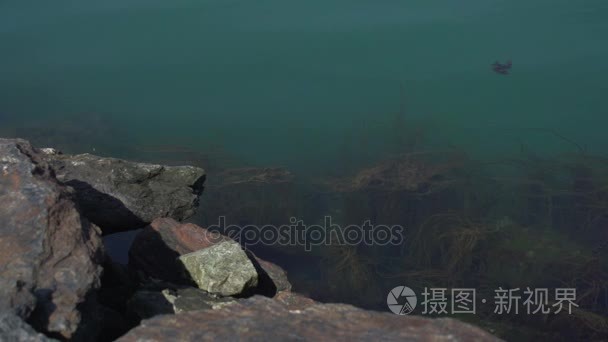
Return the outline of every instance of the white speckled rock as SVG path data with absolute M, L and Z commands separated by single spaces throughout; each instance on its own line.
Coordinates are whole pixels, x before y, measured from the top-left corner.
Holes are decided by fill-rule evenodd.
M 238 295 L 250 288 L 257 286 L 258 280 L 258 274 L 253 264 L 239 244 L 233 241 L 226 241 L 198 251 L 180 256 L 178 259 L 183 265 L 186 271 L 199 288 L 210 293 L 226 296 Z

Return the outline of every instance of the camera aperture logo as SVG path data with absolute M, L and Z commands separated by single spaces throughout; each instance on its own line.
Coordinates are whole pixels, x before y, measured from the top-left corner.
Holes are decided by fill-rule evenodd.
M 414 291 L 408 287 L 404 286 L 399 286 L 392 289 L 389 293 L 387 297 L 387 304 L 390 310 L 394 313 L 398 315 L 405 315 L 409 314 L 414 311 L 417 304 L 417 297 Z

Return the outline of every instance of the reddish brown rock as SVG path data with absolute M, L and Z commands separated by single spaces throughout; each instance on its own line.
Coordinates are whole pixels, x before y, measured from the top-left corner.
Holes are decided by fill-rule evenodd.
M 99 278 L 101 271 L 102 248 L 99 230 L 80 215 L 67 188 L 58 183 L 49 167 L 27 141 L 16 139 L 0 139 L 0 310 L 12 312 L 31 323 L 37 330 L 63 338 L 78 339 L 83 328 L 80 309 L 93 304 L 89 299 L 92 291 L 99 286 Z
M 257 296 L 218 309 L 184 313 L 179 315 L 166 315 L 143 321 L 141 325 L 118 340 L 122 342 L 179 340 L 180 341 L 271 341 L 275 340 L 288 341 L 406 341 L 499 341 L 499 339 L 476 327 L 448 318 L 434 319 L 411 316 L 399 316 L 393 314 L 362 310 L 346 304 L 316 304 L 300 310 L 294 310 L 275 300 Z
M 141 271 L 147 276 L 165 281 L 178 282 L 183 279 L 181 268 L 175 259 L 181 255 L 211 246 L 227 239 L 219 234 L 214 234 L 193 224 L 182 224 L 170 218 L 160 218 L 154 220 L 151 224 L 143 229 L 135 238 L 129 252 L 129 268 Z
M 253 256 L 259 265 L 259 266 L 264 272 L 272 281 L 276 287 L 275 292 L 284 291 L 291 291 L 292 286 L 288 279 L 286 271 L 277 265 L 268 261 L 259 258 L 251 253 L 250 252 L 250 256 Z M 264 281 L 262 274 L 261 281 Z
M 151 228 L 162 236 L 164 241 L 172 246 L 181 254 L 188 253 L 211 246 L 223 241 L 231 240 L 217 233 L 211 232 L 203 228 L 191 223 L 180 223 L 175 220 L 168 218 L 160 218 L 154 220 L 150 225 Z
M 169 218 L 161 218 L 155 220 L 135 237 L 129 253 L 129 267 L 134 270 L 139 271 L 150 277 L 166 281 L 178 283 L 183 282 L 183 275 L 182 266 L 176 262 L 177 257 L 203 249 L 224 241 L 233 241 L 229 238 L 190 223 L 181 223 Z M 258 258 L 249 252 L 249 256 L 260 275 L 259 288 L 264 295 L 273 296 L 276 292 L 292 289 L 285 271 L 276 265 Z
M 291 310 L 301 310 L 316 304 L 319 303 L 312 299 L 296 293 L 289 291 L 282 291 L 278 292 L 274 298 L 276 300 L 283 304 Z

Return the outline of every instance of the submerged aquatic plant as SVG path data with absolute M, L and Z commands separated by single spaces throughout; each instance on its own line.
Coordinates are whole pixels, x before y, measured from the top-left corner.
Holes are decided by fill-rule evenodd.
M 374 272 L 374 265 L 377 260 L 366 256 L 358 251 L 357 246 L 339 245 L 334 244 L 324 247 L 322 252 L 324 261 L 323 264 L 327 265 L 325 272 L 325 279 L 333 297 L 348 301 L 357 300 L 359 305 L 368 306 L 373 306 L 377 304 L 376 298 L 384 293 L 380 289 L 376 274 Z
M 430 217 L 418 227 L 407 245 L 404 244 L 403 255 L 417 260 L 418 265 L 422 268 L 441 269 L 447 276 L 446 280 L 455 281 L 460 280 L 463 276 L 475 271 L 475 267 L 480 267 L 480 262 L 484 262 L 481 245 L 500 230 L 499 226 L 485 223 L 479 220 L 464 216 L 457 212 L 450 211 L 446 213 L 437 214 Z
M 380 163 L 372 167 L 361 170 L 355 176 L 337 181 L 333 186 L 334 190 L 340 192 L 367 191 L 377 191 L 396 192 L 400 191 L 423 192 L 428 192 L 436 188 L 449 182 L 448 176 L 450 172 L 464 165 L 465 161 L 464 155 L 454 153 L 446 154 L 441 162 L 434 162 L 430 160 L 425 160 L 425 156 L 437 155 L 437 153 L 415 152 L 417 153 L 407 153 Z

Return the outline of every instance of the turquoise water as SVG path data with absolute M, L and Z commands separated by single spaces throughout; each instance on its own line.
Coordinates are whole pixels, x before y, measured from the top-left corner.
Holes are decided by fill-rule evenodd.
M 347 222 L 366 216 L 405 225 L 422 244 L 403 244 L 397 258 L 392 251 L 356 248 L 317 250 L 319 269 L 307 259 L 287 268 L 295 289 L 320 300 L 339 301 L 384 310 L 386 293 L 398 283 L 469 287 L 508 286 L 577 287 L 584 299 L 580 308 L 592 314 L 582 321 L 547 318 L 549 322 L 499 319 L 490 313 L 478 320 L 508 340 L 543 340 L 549 336 L 571 341 L 600 336 L 606 331 L 607 282 L 608 210 L 608 159 L 589 155 L 604 155 L 608 144 L 606 95 L 608 74 L 608 1 L 604 0 L 347 0 L 200 0 L 43 1 L 3 0 L 0 5 L 0 136 L 17 136 L 31 140 L 38 146 L 54 146 L 70 153 L 86 152 L 142 160 L 192 163 L 192 151 L 214 157 L 197 162 L 210 171 L 200 213 L 212 222 L 225 211 L 245 216 L 244 221 L 275 219 L 294 212 L 313 220 L 332 213 Z M 408 151 L 462 151 L 474 158 L 463 173 L 456 173 L 454 184 L 422 198 L 417 191 L 389 189 L 388 194 L 368 189 L 341 192 L 330 186 L 319 190 L 308 183 L 292 192 L 273 188 L 215 188 L 211 159 L 236 161 L 236 165 L 285 166 L 298 176 L 350 175 L 390 155 Z M 492 62 L 513 60 L 511 75 L 499 75 L 491 70 Z M 483 169 L 476 164 L 513 158 L 510 168 Z M 463 262 L 461 273 L 454 272 L 433 258 Z M 129 239 L 111 237 L 116 245 L 124 260 Z M 565 157 L 551 157 L 582 150 L 591 153 Z M 472 248 L 459 235 L 470 236 Z M 449 159 L 449 153 L 438 153 L 439 158 Z M 508 322 L 502 330 L 493 324 Z M 283 214 L 281 204 L 293 211 Z M 411 270 L 423 278 L 407 276 Z M 442 183 L 441 176 L 427 181 Z M 332 261 L 342 268 L 332 271 Z
M 83 130 L 95 132 L 99 121 L 109 122 L 107 131 L 68 147 L 78 152 L 94 149 L 116 154 L 128 146 L 174 144 L 204 150 L 213 145 L 252 163 L 285 165 L 297 169 L 324 167 L 347 147 L 374 155 L 386 149 L 396 115 L 401 111 L 406 118 L 424 123 L 430 140 L 466 149 L 470 154 L 493 155 L 519 150 L 522 144 L 539 152 L 573 150 L 572 144 L 535 128 L 551 129 L 594 151 L 603 151 L 607 142 L 606 125 L 605 82 L 608 72 L 608 46 L 604 40 L 608 31 L 608 2 L 601 0 L 568 1 L 564 0 L 365 1 L 361 0 L 169 1 L 53 1 L 6 0 L 0 4 L 0 117 L 4 131 L 36 122 L 48 129 L 70 126 L 62 138 Z M 513 74 L 504 77 L 491 71 L 490 63 L 513 59 Z M 20 130 L 19 135 L 53 144 L 56 137 L 43 138 L 40 131 Z

